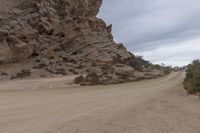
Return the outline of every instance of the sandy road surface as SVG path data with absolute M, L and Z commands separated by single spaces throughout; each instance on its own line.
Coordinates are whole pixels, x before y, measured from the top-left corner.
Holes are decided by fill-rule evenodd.
M 65 84 L 65 78 L 58 78 L 42 80 L 33 80 L 6 82 L 0 83 L 0 133 L 200 133 L 200 101 L 197 97 L 188 95 L 183 89 L 181 84 L 184 77 L 184 73 L 174 73 L 159 79 L 116 85 L 104 86 L 82 87 L 67 87 Z M 10 91 L 5 91 L 7 89 Z

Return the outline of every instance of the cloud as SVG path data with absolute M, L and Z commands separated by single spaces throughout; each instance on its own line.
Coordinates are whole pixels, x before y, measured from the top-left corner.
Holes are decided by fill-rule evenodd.
M 173 47 L 189 40 L 195 40 L 200 38 L 200 7 L 199 9 L 200 1 L 198 0 L 156 0 L 152 1 L 148 0 L 125 0 L 121 1 L 117 0 L 104 0 L 103 5 L 100 12 L 98 16 L 103 19 L 109 24 L 113 24 L 113 33 L 114 37 L 117 42 L 123 42 L 130 51 L 134 52 L 142 52 L 156 49 L 168 46 Z M 193 44 L 187 43 L 188 47 L 196 47 L 197 45 L 194 46 Z M 180 52 L 177 50 L 177 54 Z
M 165 63 L 166 65 L 179 66 L 185 65 L 189 64 L 192 60 L 199 58 L 200 58 L 200 53 L 199 55 L 200 47 L 200 39 L 197 39 L 193 40 L 185 41 L 173 44 L 173 42 L 171 45 L 167 46 L 160 46 L 157 48 L 150 51 L 146 51 L 137 53 L 135 54 L 142 55 L 143 55 L 145 59 L 149 60 L 156 64 L 158 64 Z

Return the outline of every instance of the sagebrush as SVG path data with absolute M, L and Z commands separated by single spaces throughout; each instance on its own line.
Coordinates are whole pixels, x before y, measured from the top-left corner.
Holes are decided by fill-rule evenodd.
M 188 67 L 186 71 L 186 79 L 185 77 L 184 85 L 187 91 L 191 94 L 199 94 L 200 92 L 200 60 L 196 60 L 191 63 L 193 64 L 188 65 Z

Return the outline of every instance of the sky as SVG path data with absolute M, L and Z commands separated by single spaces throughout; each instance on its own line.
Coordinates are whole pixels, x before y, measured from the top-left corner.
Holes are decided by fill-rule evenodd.
M 200 58 L 200 0 L 122 0 L 103 0 L 103 4 L 98 15 L 98 17 L 103 19 L 108 25 L 111 24 L 113 25 L 113 29 L 112 33 L 116 42 L 122 43 L 126 46 L 128 50 L 135 54 L 143 56 L 146 59 L 156 64 L 160 64 L 163 63 L 167 65 L 179 66 L 186 65 L 195 59 Z

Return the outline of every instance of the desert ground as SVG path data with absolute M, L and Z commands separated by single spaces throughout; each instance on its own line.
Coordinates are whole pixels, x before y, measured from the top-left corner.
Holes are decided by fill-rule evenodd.
M 200 100 L 195 96 L 188 95 L 183 88 L 182 83 L 186 73 L 180 72 L 176 72 L 161 78 L 157 79 L 113 85 L 103 86 L 87 86 L 83 87 L 76 85 L 70 85 L 66 82 L 70 82 L 71 78 L 69 77 L 64 77 L 32 80 L 4 81 L 0 83 L 0 133 L 200 133 Z

